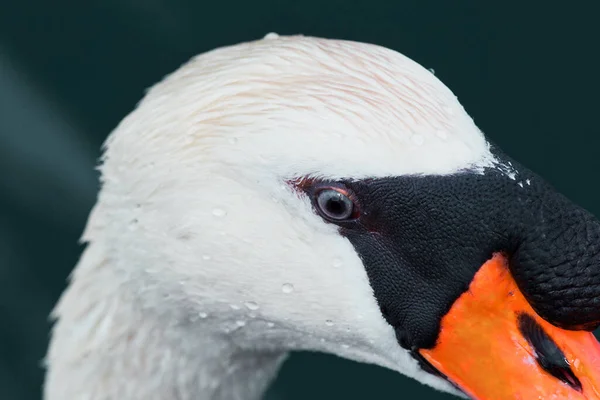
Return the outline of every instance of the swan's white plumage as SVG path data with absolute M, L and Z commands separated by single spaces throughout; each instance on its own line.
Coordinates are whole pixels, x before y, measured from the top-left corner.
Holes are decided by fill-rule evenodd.
M 284 184 L 287 179 L 309 175 L 350 178 L 412 174 L 449 174 L 464 169 L 476 171 L 494 164 L 488 143 L 454 96 L 432 73 L 396 52 L 373 45 L 305 37 L 274 37 L 219 49 L 198 56 L 151 89 L 135 111 L 125 118 L 109 138 L 101 170 L 103 186 L 83 237 L 88 245 L 73 275 L 72 281 L 55 310 L 57 321 L 47 359 L 50 367 L 45 389 L 46 399 L 208 399 L 253 398 L 262 392 L 288 350 L 303 349 L 331 352 L 347 358 L 392 368 L 443 390 L 453 390 L 444 382 L 421 372 L 409 355 L 397 345 L 393 331 L 381 317 L 362 264 L 349 242 L 313 213 L 307 199 L 298 196 Z

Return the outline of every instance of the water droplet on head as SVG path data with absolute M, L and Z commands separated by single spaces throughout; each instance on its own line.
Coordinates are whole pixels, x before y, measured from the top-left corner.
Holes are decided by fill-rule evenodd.
M 231 303 L 230 308 L 234 310 L 239 310 L 240 308 L 238 305 L 232 304 Z
M 433 74 L 435 75 L 435 71 L 434 68 L 429 68 L 429 71 Z
M 267 326 L 271 328 L 275 326 L 276 325 L 272 322 L 268 322 L 267 325 Z
M 531 185 L 531 180 L 529 179 L 527 179 L 526 182 L 527 185 Z
M 269 40 L 275 39 L 279 38 L 279 35 L 276 33 L 272 32 L 267 34 L 264 36 L 264 39 Z
M 208 314 L 204 312 L 200 312 L 198 315 L 199 317 L 203 319 L 208 317 Z
M 238 320 L 237 322 L 236 320 L 236 326 L 241 327 L 245 326 L 246 324 L 246 322 L 242 320 Z
M 347 344 L 342 344 L 342 348 L 347 349 L 349 349 L 350 346 Z
M 260 307 L 259 306 L 256 302 L 250 301 L 249 301 L 245 303 L 245 305 L 248 309 L 252 310 L 256 310 Z
M 331 320 L 326 320 L 325 323 L 327 326 L 333 326 L 334 324 L 335 323 Z
M 404 77 L 400 79 L 402 80 L 401 81 L 406 87 L 411 88 L 415 87 L 413 81 L 408 78 Z
M 439 138 L 444 140 L 447 139 L 448 134 L 447 133 L 445 130 L 441 130 L 441 129 L 436 131 L 436 136 Z
M 326 340 L 324 338 L 321 338 L 320 340 L 323 344 Z
M 266 157 L 262 155 L 258 155 L 258 160 L 261 161 L 259 162 L 263 164 L 267 164 L 269 163 L 269 159 Z
M 211 258 L 211 256 L 209 255 L 202 255 L 202 259 L 205 260 L 210 260 Z
M 138 219 L 133 219 L 129 224 L 129 230 L 133 231 L 137 229 L 138 227 Z
M 342 266 L 342 260 L 338 258 L 334 259 L 332 264 L 334 268 L 338 268 Z
M 290 283 L 284 283 L 281 289 L 283 293 L 292 293 L 294 290 L 294 286 Z
M 226 211 L 220 208 L 214 208 L 212 211 L 212 213 L 214 216 L 221 217 L 225 216 L 227 214 Z
M 414 134 L 411 136 L 411 140 L 414 144 L 419 146 L 423 144 L 424 142 L 424 138 L 422 135 L 418 134 Z

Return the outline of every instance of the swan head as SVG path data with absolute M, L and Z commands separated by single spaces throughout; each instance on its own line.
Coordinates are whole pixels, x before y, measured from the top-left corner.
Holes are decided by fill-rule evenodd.
M 102 189 L 83 238 L 91 244 L 99 240 L 140 307 L 163 318 L 211 328 L 205 333 L 222 337 L 237 347 L 253 351 L 309 350 L 330 352 L 350 359 L 385 366 L 444 391 L 480 398 L 513 398 L 514 393 L 533 394 L 566 393 L 574 399 L 593 390 L 598 365 L 581 353 L 584 344 L 595 355 L 598 351 L 584 331 L 570 331 L 597 324 L 599 314 L 588 310 L 598 302 L 572 289 L 569 305 L 552 296 L 553 290 L 571 290 L 559 274 L 549 276 L 543 289 L 539 272 L 552 266 L 549 258 L 566 256 L 568 243 L 543 239 L 545 234 L 565 235 L 551 213 L 540 217 L 536 211 L 551 203 L 554 211 L 577 216 L 572 220 L 596 233 L 596 221 L 552 191 L 539 177 L 510 159 L 488 142 L 451 91 L 429 71 L 395 51 L 368 44 L 297 36 L 268 38 L 219 49 L 200 55 L 150 89 L 135 111 L 125 118 L 108 139 L 102 165 Z M 540 350 L 528 330 L 545 335 L 541 342 L 564 353 L 567 361 L 577 358 L 585 368 L 568 365 L 553 376 L 540 360 Z M 568 279 L 594 279 L 588 268 L 598 269 L 585 238 L 578 238 L 580 245 L 566 262 L 585 261 Z M 487 363 L 473 361 L 471 369 L 456 360 L 462 352 L 469 361 L 489 357 L 506 376 L 494 377 Z M 540 384 L 536 388 L 516 386 L 521 375 Z M 507 289 L 494 300 L 483 300 L 487 289 Z M 487 341 L 488 351 L 471 343 Z M 510 296 L 519 296 L 521 303 L 510 303 Z M 486 327 L 496 316 L 502 323 Z M 460 347 L 439 350 L 443 343 Z M 473 333 L 460 331 L 468 325 Z M 468 354 L 479 349 L 486 354 Z

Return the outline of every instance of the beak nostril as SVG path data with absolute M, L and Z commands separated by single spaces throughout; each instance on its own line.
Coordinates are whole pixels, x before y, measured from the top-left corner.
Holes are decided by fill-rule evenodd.
M 580 392 L 582 391 L 582 387 L 581 383 L 573 371 L 565 355 L 552 339 L 536 321 L 528 314 L 522 313 L 517 316 L 518 322 L 518 326 L 521 333 L 533 349 L 536 357 L 536 361 L 541 368 L 553 376 Z

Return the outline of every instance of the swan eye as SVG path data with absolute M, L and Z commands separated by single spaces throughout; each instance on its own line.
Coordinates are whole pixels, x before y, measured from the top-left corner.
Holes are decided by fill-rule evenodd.
M 351 219 L 355 214 L 355 209 L 354 202 L 345 194 L 342 191 L 334 189 L 323 189 L 316 194 L 316 201 L 319 211 L 325 218 L 336 221 L 339 221 Z

